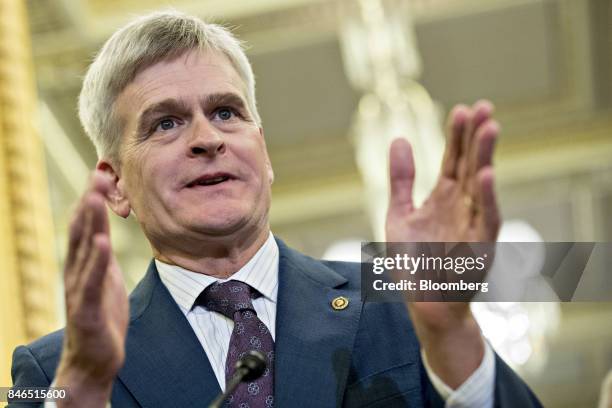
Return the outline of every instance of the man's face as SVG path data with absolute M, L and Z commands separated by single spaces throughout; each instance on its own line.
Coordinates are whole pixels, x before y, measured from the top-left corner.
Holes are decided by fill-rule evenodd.
M 117 186 L 118 195 L 123 198 L 123 205 L 114 206 L 114 210 L 125 217 L 131 208 L 154 246 L 179 238 L 234 235 L 242 230 L 251 232 L 267 227 L 267 219 L 273 175 L 266 149 L 262 131 L 255 122 L 247 106 L 244 84 L 228 59 L 220 53 L 193 51 L 171 61 L 162 61 L 140 72 L 118 97 L 115 105 L 117 114 L 124 123 L 120 152 L 121 164 Z

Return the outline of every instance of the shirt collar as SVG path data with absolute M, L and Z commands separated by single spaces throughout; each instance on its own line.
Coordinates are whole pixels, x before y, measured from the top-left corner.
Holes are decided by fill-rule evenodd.
M 185 313 L 191 310 L 197 298 L 206 287 L 216 282 L 224 282 L 230 280 L 237 280 L 249 285 L 273 302 L 277 302 L 279 248 L 271 232 L 268 239 L 250 260 L 239 270 L 227 279 L 218 279 L 205 274 L 191 271 L 176 265 L 168 264 L 155 259 L 155 263 L 161 280 L 177 303 Z

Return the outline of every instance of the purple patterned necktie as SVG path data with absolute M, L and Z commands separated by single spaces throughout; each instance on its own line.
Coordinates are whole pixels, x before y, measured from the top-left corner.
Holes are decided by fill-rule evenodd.
M 222 283 L 215 283 L 206 288 L 200 296 L 201 304 L 211 311 L 219 312 L 234 321 L 234 328 L 231 335 L 225 369 L 226 385 L 234 374 L 236 362 L 250 350 L 258 350 L 266 355 L 268 362 L 267 367 L 263 375 L 255 381 L 240 384 L 227 400 L 227 406 L 239 408 L 270 408 L 274 406 L 273 388 L 274 342 L 268 328 L 257 316 L 252 303 L 252 299 L 260 295 L 258 291 L 252 289 L 248 284 L 233 280 Z

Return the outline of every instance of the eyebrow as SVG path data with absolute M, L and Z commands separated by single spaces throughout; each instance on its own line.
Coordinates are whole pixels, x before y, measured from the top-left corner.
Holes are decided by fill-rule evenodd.
M 157 116 L 170 113 L 174 113 L 184 115 L 189 115 L 190 109 L 187 103 L 184 100 L 169 98 L 153 104 L 145 109 L 139 116 L 137 125 L 139 134 L 144 134 L 150 130 L 150 122 L 154 120 Z
M 169 98 L 153 104 L 145 109 L 139 116 L 137 125 L 139 134 L 144 134 L 150 130 L 150 122 L 160 115 L 174 113 L 186 116 L 191 115 L 191 109 L 188 103 L 184 100 L 172 98 Z M 213 107 L 228 105 L 240 110 L 246 111 L 246 105 L 243 98 L 236 93 L 230 92 L 224 93 L 214 93 L 206 96 L 200 100 L 200 104 L 205 111 Z
M 241 110 L 245 110 L 246 108 L 245 102 L 241 96 L 235 93 L 231 92 L 227 92 L 225 93 L 215 93 L 205 96 L 201 102 L 202 106 L 205 107 L 216 106 L 214 107 L 228 105 L 236 108 Z

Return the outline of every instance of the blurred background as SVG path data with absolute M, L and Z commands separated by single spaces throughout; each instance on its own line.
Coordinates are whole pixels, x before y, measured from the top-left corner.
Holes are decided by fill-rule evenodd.
M 386 177 L 388 144 L 395 137 L 404 136 L 413 142 L 417 163 L 417 200 L 422 200 L 434 184 L 444 146 L 443 119 L 455 103 L 487 98 L 495 103 L 503 131 L 496 156 L 497 184 L 504 221 L 500 241 L 612 241 L 612 2 L 608 0 L 180 0 L 0 0 L 0 277 L 4 283 L 0 289 L 0 385 L 10 385 L 9 366 L 13 348 L 62 325 L 63 314 L 61 273 L 71 212 L 96 162 L 95 150 L 80 127 L 75 108 L 81 80 L 95 52 L 113 32 L 135 15 L 170 6 L 228 26 L 246 43 L 257 81 L 257 98 L 275 174 L 271 220 L 273 232 L 293 246 L 314 257 L 359 259 L 360 241 L 381 239 L 387 192 Z M 612 305 L 608 303 L 548 303 L 475 304 L 484 332 L 504 358 L 519 371 L 547 407 L 596 407 L 604 375 L 612 368 Z M 130 290 L 144 274 L 151 252 L 134 219 L 112 219 L 113 244 Z

